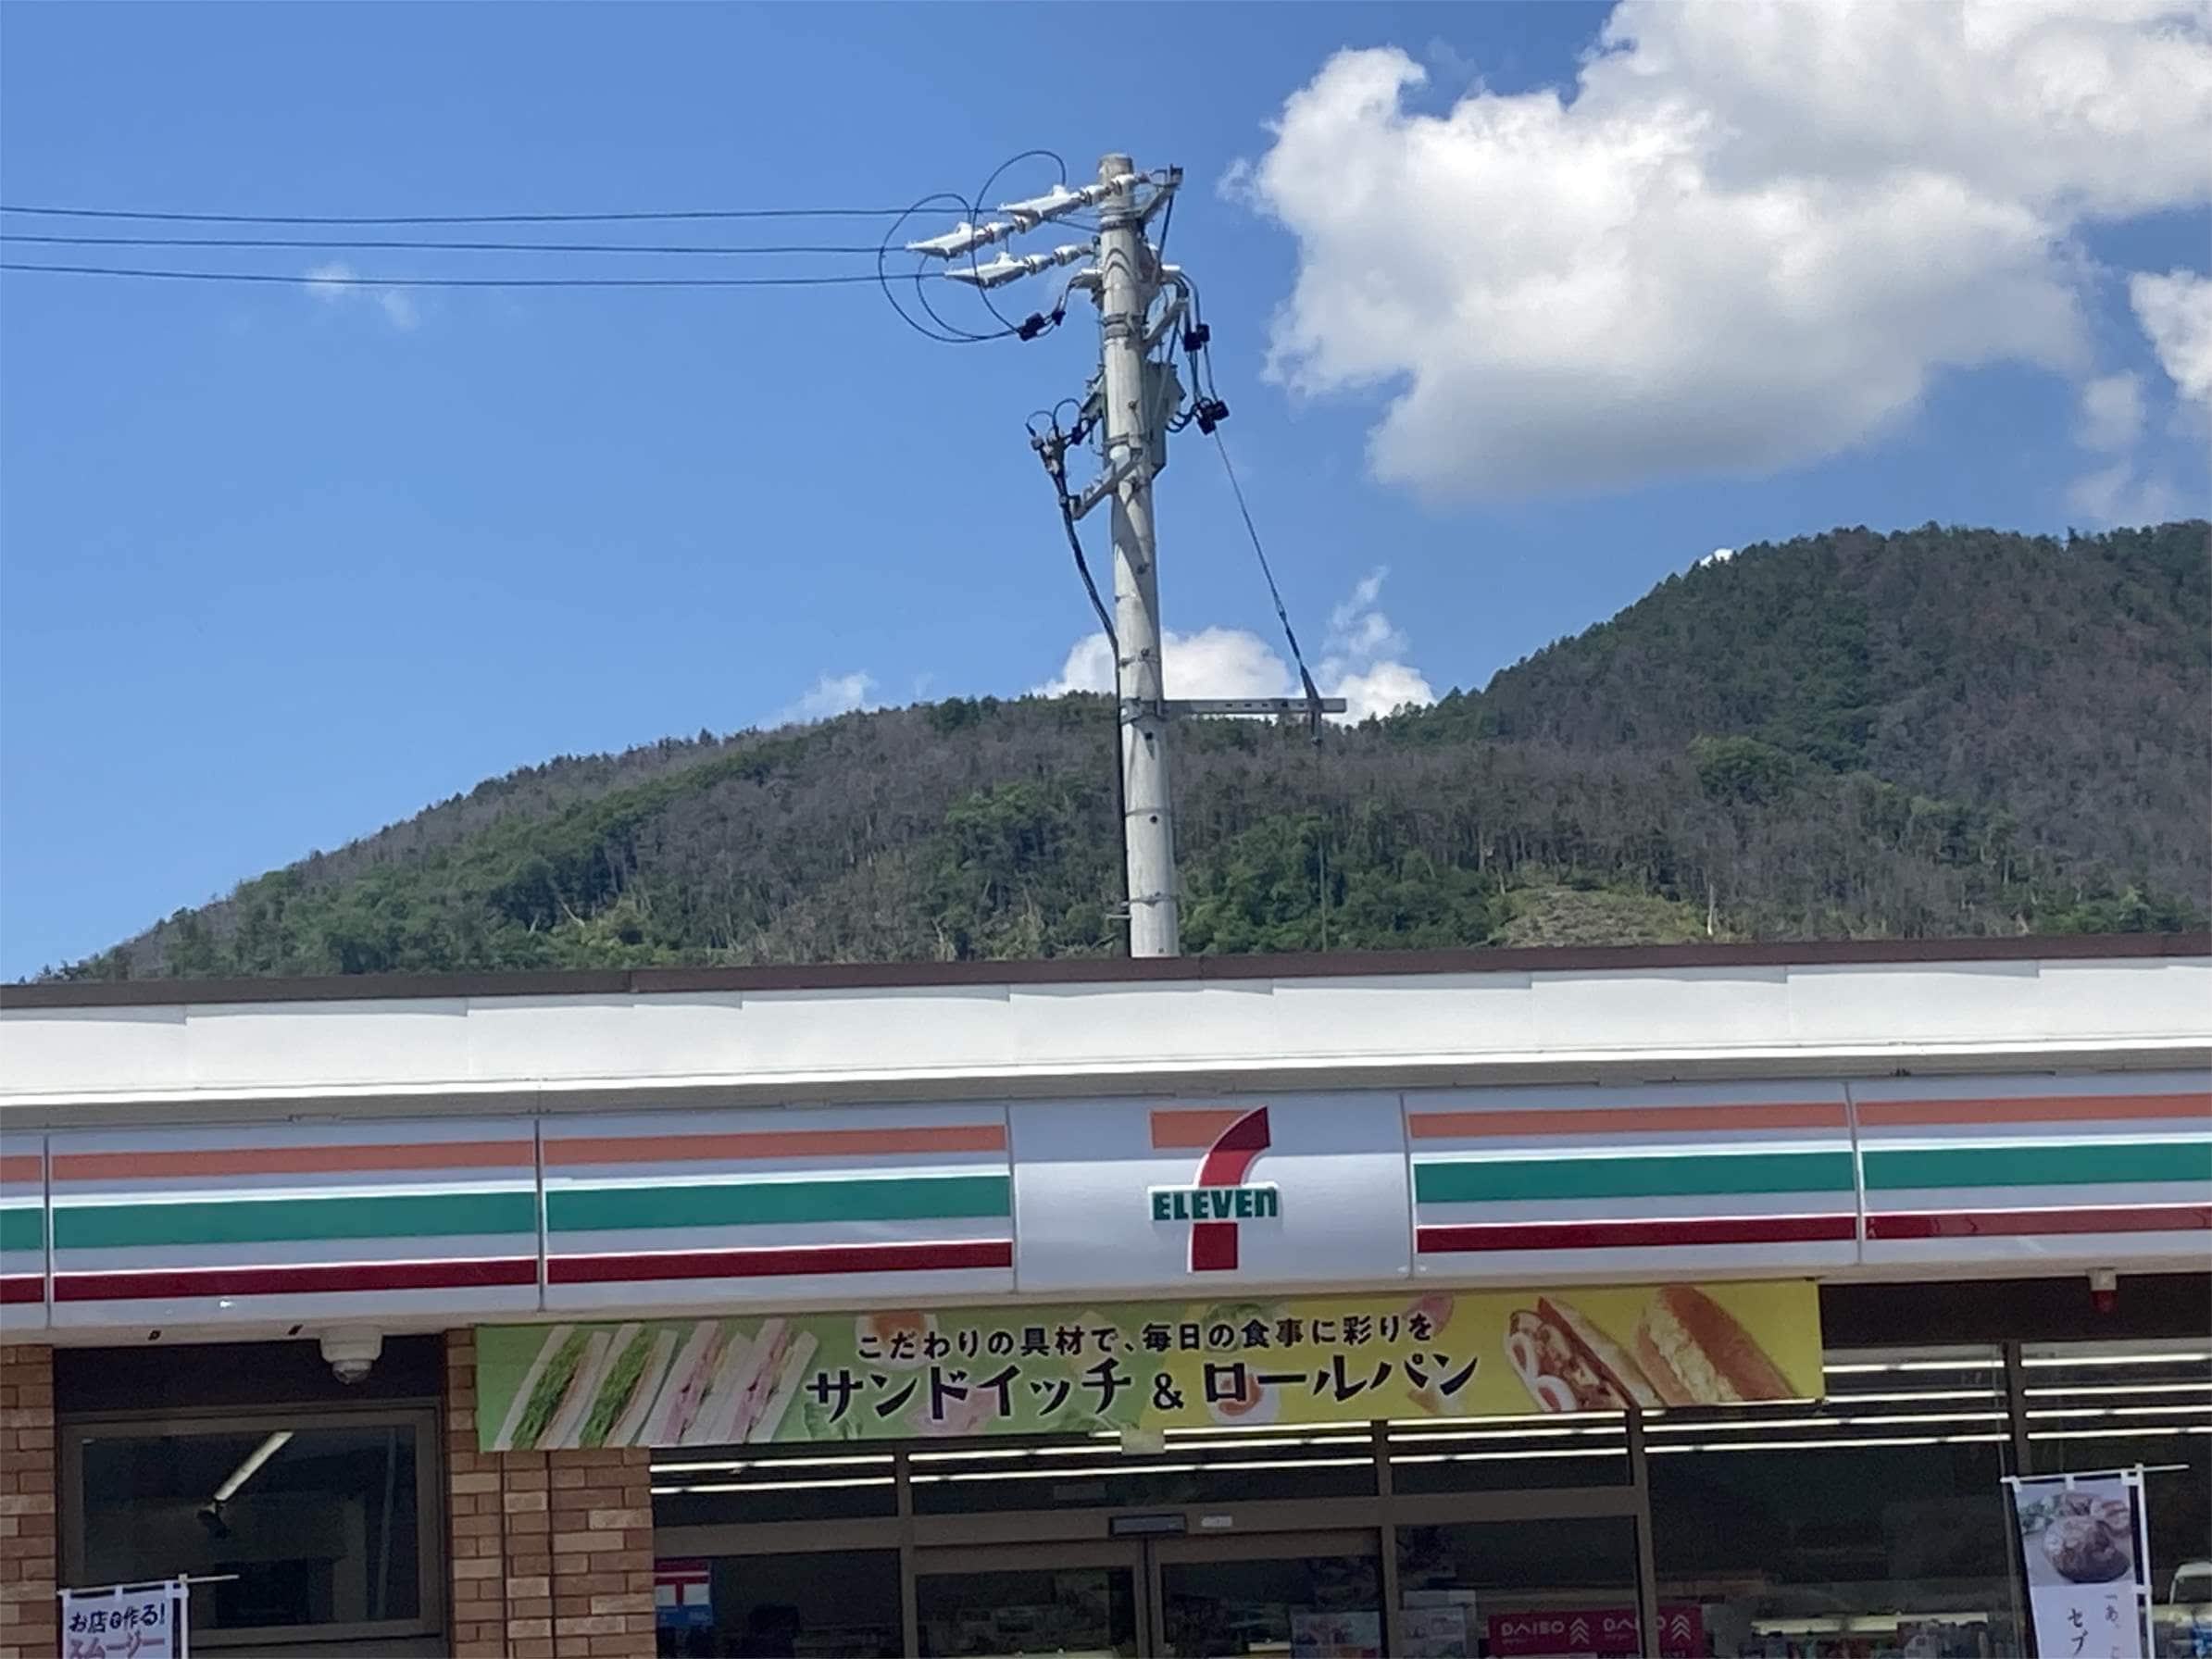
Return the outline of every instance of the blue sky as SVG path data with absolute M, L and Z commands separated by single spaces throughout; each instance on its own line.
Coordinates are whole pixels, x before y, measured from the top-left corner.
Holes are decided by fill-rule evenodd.
M 1044 144 L 1085 176 L 1106 148 L 1188 169 L 1171 253 L 1204 283 L 1232 445 L 1294 616 L 1332 672 L 1447 689 L 1600 618 L 1712 549 L 1854 523 L 1972 522 L 2043 530 L 2204 509 L 2207 123 L 2201 22 L 2092 17 L 2073 37 L 1988 41 L 1935 5 L 1900 8 L 1847 41 L 1726 38 L 1742 7 L 1650 14 L 1572 6 L 1316 6 L 1123 8 L 1110 35 L 1089 11 L 1043 6 L 14 6 L 0 60 L 0 192 L 8 202 L 255 213 L 430 214 L 892 203 L 977 186 L 1006 156 Z M 8 276 L 0 293 L 0 971 L 12 977 L 104 947 L 164 914 L 521 765 L 849 703 L 1024 690 L 1081 675 L 1089 622 L 1021 419 L 1080 385 L 1096 344 L 1087 314 L 1043 342 L 952 349 L 908 333 L 872 290 L 380 293 Z M 1164 603 L 1193 678 L 1277 671 L 1265 597 L 1214 458 L 1191 435 L 1159 484 Z M 535 269 L 495 256 L 87 249 L 94 259 L 300 273 L 333 258 L 366 275 Z M 2088 138 L 2036 102 L 2038 52 L 2112 66 Z M 680 240 L 870 240 L 865 226 L 686 226 Z M 1982 87 L 1974 97 L 1917 98 L 1899 72 Z

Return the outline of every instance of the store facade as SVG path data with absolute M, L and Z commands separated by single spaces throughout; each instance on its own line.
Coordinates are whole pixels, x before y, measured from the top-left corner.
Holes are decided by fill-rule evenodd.
M 2143 1466 L 2161 1642 L 2212 1641 L 2212 958 L 2204 939 L 1932 946 L 1468 954 L 1405 958 L 551 977 L 416 984 L 10 989 L 0 1128 L 0 1652 L 54 1652 L 53 1589 L 193 1572 L 194 1642 L 209 1651 L 562 1655 L 672 1653 L 2003 1653 L 2027 1651 L 2005 1477 Z

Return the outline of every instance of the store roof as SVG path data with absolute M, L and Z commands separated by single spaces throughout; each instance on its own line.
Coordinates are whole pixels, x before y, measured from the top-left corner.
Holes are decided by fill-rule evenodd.
M 2212 933 L 2185 933 L 1830 942 L 1360 951 L 1146 959 L 1071 956 L 1041 959 L 257 978 L 209 980 L 56 981 L 0 985 L 0 1010 L 406 999 L 637 995 L 652 993 L 992 985 L 1069 985 L 1460 974 L 1611 971 L 1669 968 L 2205 956 L 2212 954 Z
M 1531 950 L 758 968 L 7 987 L 0 995 L 0 1104 L 19 1127 L 337 1114 L 550 1110 L 1241 1091 L 1312 1091 L 1514 1084 L 2195 1066 L 2212 1060 L 2212 937 L 2192 936 Z

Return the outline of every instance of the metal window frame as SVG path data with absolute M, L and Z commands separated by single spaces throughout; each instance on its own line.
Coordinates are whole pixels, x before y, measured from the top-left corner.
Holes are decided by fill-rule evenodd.
M 909 1446 L 892 1447 L 897 1514 L 869 1518 L 719 1524 L 658 1528 L 656 1541 L 674 1554 L 756 1555 L 869 1550 L 898 1553 L 904 1642 L 911 1652 L 918 1634 L 917 1571 L 941 1571 L 965 1553 L 980 1567 L 1006 1565 L 1008 1557 L 989 1553 L 1032 1543 L 1049 1550 L 1054 1559 L 1082 1559 L 1108 1566 L 1133 1566 L 1139 1576 L 1140 1615 L 1149 1652 L 1162 1645 L 1159 1564 L 1162 1553 L 1197 1553 L 1209 1539 L 1279 1540 L 1286 1549 L 1311 1534 L 1358 1532 L 1374 1538 L 1383 1573 L 1385 1650 L 1395 1640 L 1398 1612 L 1397 1529 L 1402 1525 L 1473 1525 L 1549 1519 L 1624 1517 L 1635 1530 L 1635 1604 L 1643 1629 L 1656 1631 L 1659 1601 L 1649 1475 L 1647 1425 L 1641 1411 L 1625 1416 L 1627 1480 L 1606 1484 L 1407 1494 L 1394 1491 L 1393 1454 L 1418 1443 L 1418 1435 L 1394 1436 L 1385 1422 L 1368 1426 L 1377 1480 L 1373 1495 L 1318 1499 L 1004 1510 L 917 1516 L 913 1508 Z M 1993 1370 L 1991 1395 L 2004 1412 L 2001 1464 L 2030 1473 L 2023 1353 L 2033 1344 L 2008 1341 L 1956 1348 L 1931 1344 L 1833 1349 L 1824 1356 L 1832 1363 L 1873 1356 L 1924 1359 L 1973 1350 Z M 1148 1540 L 1110 1537 L 1110 1522 L 1118 1516 L 1182 1514 L 1188 1540 L 1165 1552 Z M 2026 1612 L 2015 1559 L 2010 1567 L 2017 1629 Z M 1050 1437 L 1008 1437 L 1007 1447 L 1051 1442 Z M 1201 1527 L 1200 1516 L 1227 1518 L 1227 1526 Z M 1247 1542 L 1240 1550 L 1264 1551 L 1265 1543 Z
M 418 1614 L 408 1618 L 193 1631 L 194 1647 L 247 1650 L 301 1643 L 436 1638 L 447 1636 L 445 1513 L 439 1404 L 429 1401 L 415 1403 L 381 1402 L 373 1407 L 326 1406 L 304 1411 L 277 1405 L 71 1415 L 57 1421 L 59 1568 L 65 1584 L 81 1580 L 84 1567 L 86 1507 L 83 1502 L 83 1445 L 88 1439 L 137 1439 L 249 1432 L 261 1426 L 304 1429 L 406 1427 L 416 1430 Z
M 1652 1531 L 1641 1425 L 1631 1414 L 1626 1431 L 1627 1478 L 1611 1484 L 1406 1494 L 1393 1492 L 1392 1455 L 1418 1443 L 1418 1437 L 1393 1436 L 1387 1422 L 1367 1425 L 1376 1488 L 1368 1496 L 994 1510 L 917 1516 L 912 1503 L 912 1452 L 933 1447 L 891 1446 L 896 1514 L 864 1517 L 695 1524 L 656 1528 L 656 1553 L 672 1557 L 896 1553 L 904 1652 L 919 1651 L 919 1577 L 970 1565 L 979 1571 L 1016 1565 L 1006 1550 L 1043 1551 L 1042 1560 L 1133 1571 L 1143 1652 L 1159 1653 L 1165 1646 L 1162 1565 L 1218 1553 L 1254 1558 L 1292 1552 L 1318 1535 L 1368 1540 L 1381 1565 L 1384 1649 L 1391 1652 L 1397 1636 L 1397 1526 L 1476 1524 L 1621 1516 L 1633 1523 L 1637 1554 L 1636 1606 L 1656 1630 L 1656 1586 L 1650 1575 Z M 1111 1536 L 1115 1518 L 1164 1515 L 1183 1516 L 1183 1534 L 1156 1540 Z M 1056 1443 L 1053 1437 L 1006 1437 L 1006 1447 Z

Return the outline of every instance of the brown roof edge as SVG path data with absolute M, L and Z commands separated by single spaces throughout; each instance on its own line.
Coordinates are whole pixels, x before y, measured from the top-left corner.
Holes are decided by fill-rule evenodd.
M 1069 957 L 1040 960 L 354 976 L 196 981 L 175 979 L 0 985 L 0 1009 L 100 1007 L 472 997 L 592 996 L 719 992 L 946 988 L 997 985 L 1106 984 L 1393 976 L 1993 961 L 2150 958 L 2212 954 L 2212 933 L 1638 946 L 1493 948 L 1188 957 L 1145 960 Z

